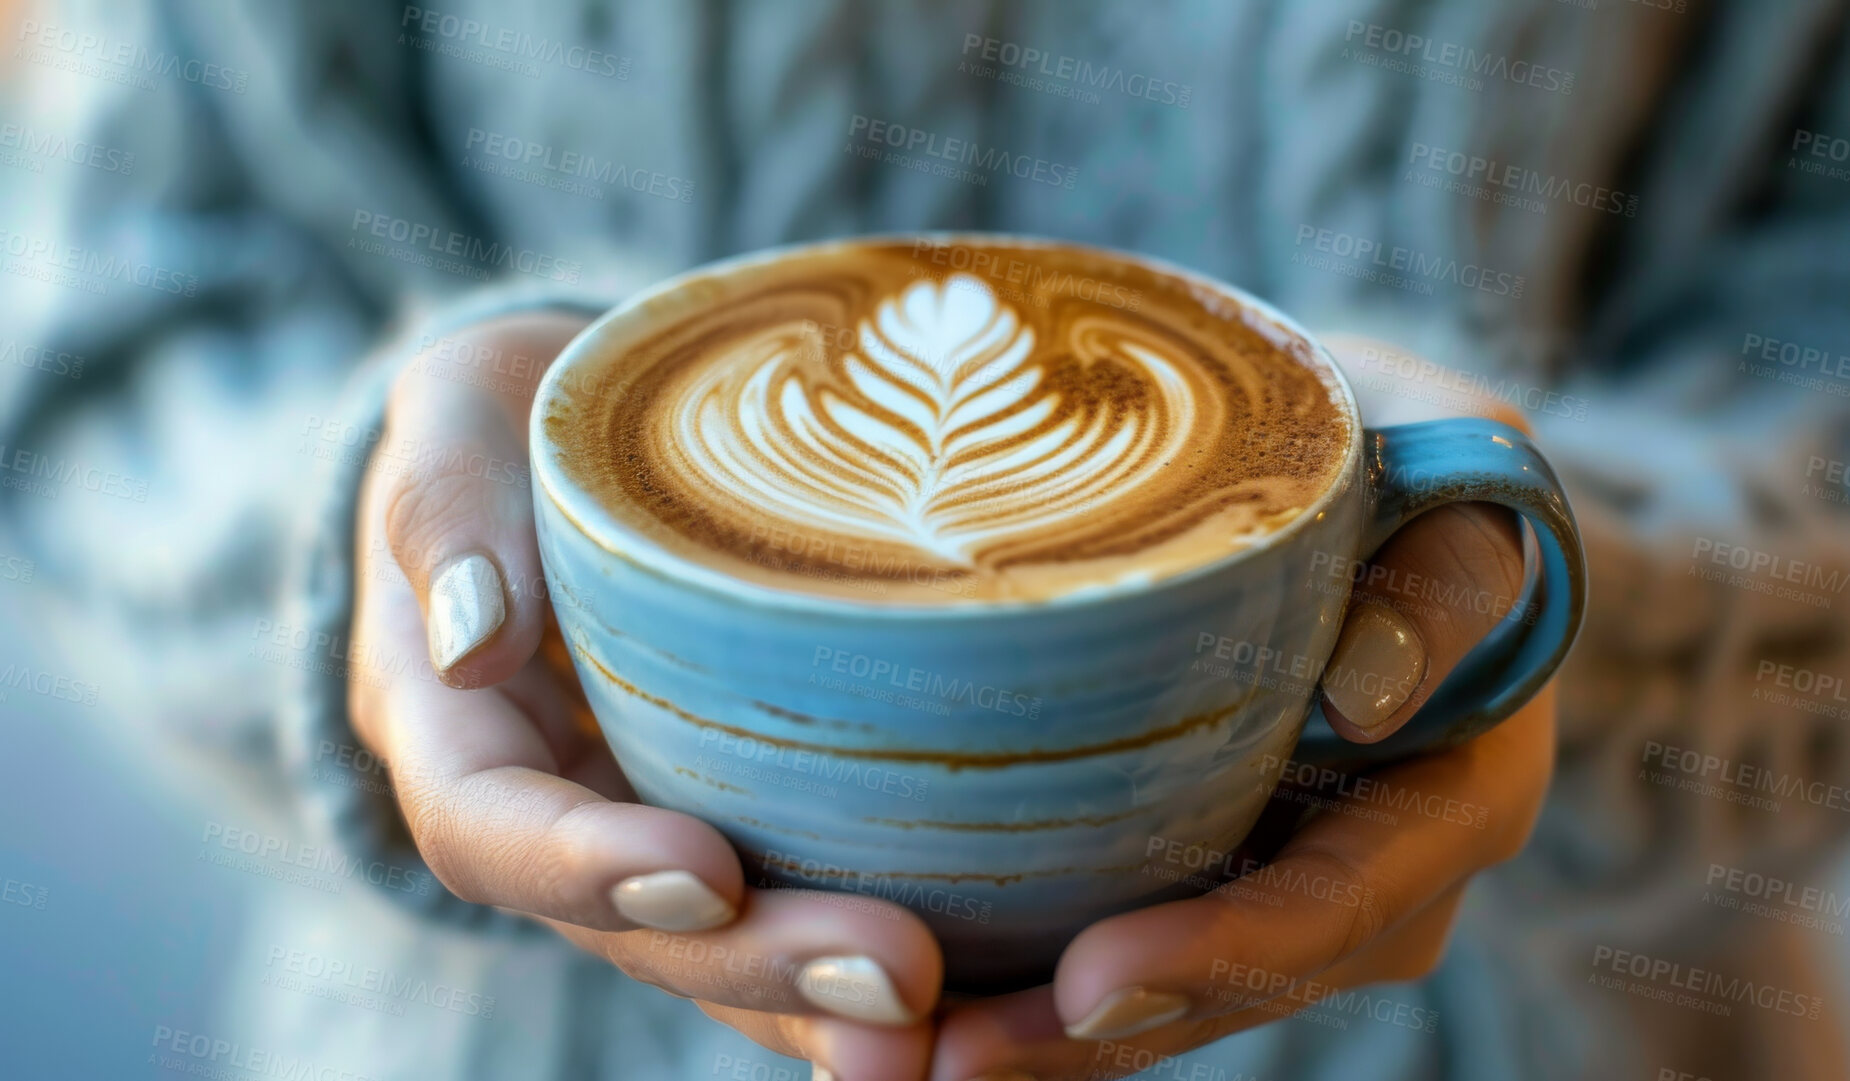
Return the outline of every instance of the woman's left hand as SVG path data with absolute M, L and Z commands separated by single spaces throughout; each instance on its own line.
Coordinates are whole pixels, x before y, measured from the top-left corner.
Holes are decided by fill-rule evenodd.
M 1368 984 L 1415 980 L 1431 972 L 1442 956 L 1464 887 L 1473 875 L 1520 852 L 1539 813 L 1552 771 L 1555 731 L 1553 684 L 1497 728 L 1455 749 L 1368 773 L 1365 785 L 1346 777 L 1266 866 L 1205 895 L 1110 917 L 1086 929 L 1066 948 L 1051 985 L 951 1007 L 943 1015 L 933 1059 L 931 1081 L 1101 1079 L 1125 1076 L 1237 1032 L 1310 1008 L 1333 993 Z M 1324 707 L 1335 730 L 1354 742 L 1376 742 L 1400 728 L 1520 594 L 1522 559 L 1516 520 L 1505 510 L 1482 504 L 1454 504 L 1429 512 L 1402 529 L 1377 554 L 1374 565 L 1400 573 L 1367 575 L 1358 590 L 1327 674 L 1347 669 L 1380 676 L 1369 687 L 1403 681 L 1414 690 L 1397 700 L 1326 691 Z

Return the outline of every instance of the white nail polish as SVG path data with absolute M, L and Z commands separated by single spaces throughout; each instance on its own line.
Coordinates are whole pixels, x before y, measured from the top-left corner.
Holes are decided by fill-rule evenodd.
M 819 1064 L 812 1064 L 812 1081 L 835 1081 L 833 1073 Z
M 854 1020 L 886 1025 L 907 1025 L 916 1021 L 916 1016 L 905 1004 L 885 971 L 873 959 L 863 956 L 828 956 L 814 959 L 803 966 L 797 981 L 797 989 L 810 1003 L 832 1014 Z
M 731 922 L 736 914 L 734 907 L 689 871 L 676 869 L 635 876 L 622 881 L 610 891 L 613 905 L 625 919 L 652 929 L 674 932 L 688 932 L 709 929 Z
M 432 662 L 439 671 L 445 671 L 493 635 L 505 619 L 505 607 L 500 576 L 493 563 L 483 554 L 471 554 L 448 563 L 431 582 L 428 610 L 428 638 Z
M 1403 615 L 1384 604 L 1365 604 L 1349 613 L 1323 678 L 1324 692 L 1343 717 L 1366 732 L 1377 728 L 1402 706 L 1424 678 L 1427 661 L 1426 648 L 1416 629 Z
M 1116 990 L 1099 1002 L 1084 1019 L 1064 1027 L 1069 1038 L 1089 1040 L 1124 1039 L 1176 1021 L 1190 1010 L 1190 1001 L 1181 994 L 1149 991 L 1139 985 Z

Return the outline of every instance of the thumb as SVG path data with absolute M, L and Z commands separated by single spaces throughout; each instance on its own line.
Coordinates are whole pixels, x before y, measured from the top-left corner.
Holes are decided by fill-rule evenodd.
M 373 467 L 391 473 L 385 504 L 384 535 L 424 614 L 430 660 L 442 681 L 460 689 L 499 683 L 517 672 L 537 650 L 545 624 L 547 601 L 534 530 L 526 428 L 535 386 L 545 369 L 587 320 L 547 311 L 502 317 L 427 343 L 393 386 L 384 434 Z
M 1519 601 L 1523 564 L 1518 518 L 1506 508 L 1484 503 L 1454 503 L 1427 512 L 1400 529 L 1362 569 L 1345 621 L 1323 678 L 1325 714 L 1335 731 L 1352 742 L 1373 743 L 1393 734 L 1412 717 L 1465 655 L 1503 619 L 1522 618 Z

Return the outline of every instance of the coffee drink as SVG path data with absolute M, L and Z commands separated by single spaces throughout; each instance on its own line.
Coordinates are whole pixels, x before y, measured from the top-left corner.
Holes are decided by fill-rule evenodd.
M 1337 481 L 1355 424 L 1331 375 L 1303 341 L 1243 304 L 1194 280 L 1112 254 L 1078 247 L 958 238 L 956 242 L 866 241 L 814 248 L 697 277 L 651 301 L 650 333 L 588 366 L 548 406 L 542 423 L 562 471 L 630 530 L 685 560 L 778 589 L 909 605 L 1039 599 L 1160 579 L 1247 548 L 1294 519 Z
M 1354 769 L 1464 742 L 1506 718 L 1544 684 L 1570 646 L 1586 600 L 1584 562 L 1566 500 L 1548 465 L 1519 431 L 1475 418 L 1364 431 L 1342 376 L 1302 328 L 1239 289 L 1125 254 L 998 236 L 938 236 L 899 241 L 870 238 L 762 253 L 666 281 L 608 313 L 567 345 L 540 384 L 529 424 L 536 538 L 560 631 L 583 692 L 629 783 L 643 802 L 702 818 L 736 847 L 749 885 L 849 891 L 910 908 L 942 946 L 946 988 L 988 994 L 1047 982 L 1073 938 L 1102 918 L 1200 893 L 1219 877 L 1174 853 L 1239 852 L 1289 765 Z M 1501 503 L 1525 517 L 1540 608 L 1534 622 L 1504 622 L 1518 640 L 1469 654 L 1405 729 L 1369 745 L 1350 743 L 1311 718 L 1350 600 L 1350 567 L 1416 516 L 1459 499 Z

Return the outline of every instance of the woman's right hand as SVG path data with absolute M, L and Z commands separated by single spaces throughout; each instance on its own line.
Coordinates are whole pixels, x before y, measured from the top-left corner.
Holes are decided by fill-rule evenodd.
M 903 908 L 866 897 L 844 907 L 813 891 L 750 888 L 730 843 L 705 821 L 639 803 L 587 709 L 548 608 L 535 539 L 526 444 L 527 419 L 539 375 L 586 321 L 547 312 L 484 322 L 424 349 L 397 379 L 360 498 L 350 711 L 357 736 L 388 765 L 406 824 L 435 877 L 460 898 L 530 915 L 644 983 L 696 1001 L 704 1011 L 778 1053 L 809 1059 L 842 1081 L 912 1081 L 925 1076 L 942 973 L 939 949 L 923 922 Z

